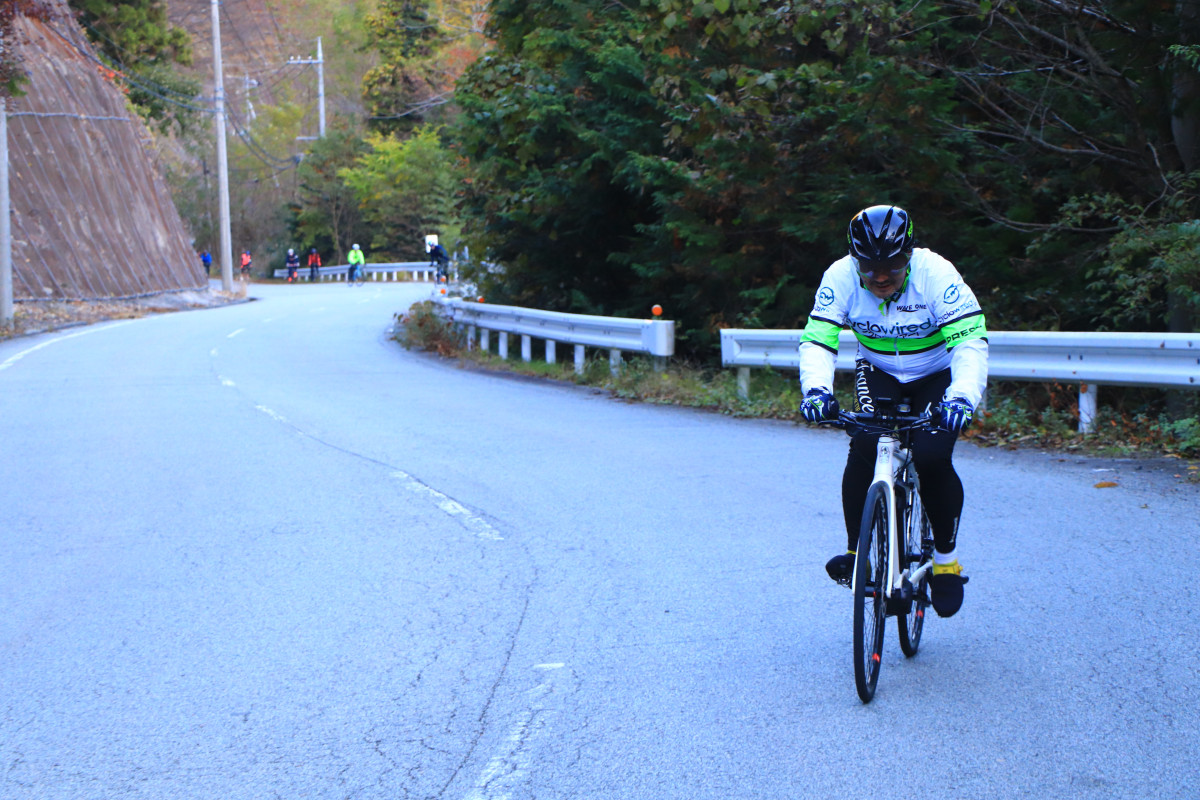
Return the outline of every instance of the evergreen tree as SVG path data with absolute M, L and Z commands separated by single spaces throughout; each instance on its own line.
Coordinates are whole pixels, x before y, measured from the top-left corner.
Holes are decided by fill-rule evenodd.
M 440 111 L 451 88 L 439 67 L 438 48 L 446 39 L 431 14 L 431 0 L 380 0 L 376 13 L 367 17 L 370 44 L 380 53 L 381 63 L 369 70 L 363 78 L 363 95 L 372 119 L 372 127 L 382 132 L 408 132 L 425 122 L 442 119 Z
M 395 136 L 373 135 L 367 139 L 368 150 L 357 157 L 353 166 L 340 169 L 338 175 L 354 193 L 363 218 L 371 231 L 370 252 L 385 258 L 403 261 L 419 260 L 425 257 L 425 235 L 437 233 L 443 243 L 453 249 L 460 228 L 453 207 L 457 179 L 454 156 L 440 144 L 439 129 L 433 126 L 416 129 L 406 140 Z
M 352 188 L 345 183 L 339 171 L 354 166 L 358 158 L 368 152 L 368 146 L 355 132 L 335 126 L 326 136 L 316 141 L 297 169 L 297 193 L 293 206 L 295 238 L 303 249 L 315 247 L 328 258 L 347 253 L 354 242 L 369 240 L 358 201 Z
M 183 77 L 174 66 L 191 64 L 191 37 L 183 29 L 169 25 L 164 0 L 68 0 L 104 60 L 112 66 L 127 86 L 130 99 L 146 119 L 157 122 L 164 130 L 174 124 L 182 128 L 195 124 L 197 111 L 190 106 L 201 88 L 197 81 Z
M 461 207 L 472 223 L 471 250 L 503 265 L 503 274 L 479 273 L 486 293 L 496 301 L 586 313 L 647 313 L 636 265 L 627 258 L 640 235 L 639 228 L 658 219 L 654 199 L 634 158 L 660 149 L 662 113 L 644 80 L 647 70 L 638 38 L 637 16 L 624 8 L 590 0 L 563 3 L 540 0 L 501 0 L 493 3 L 489 30 L 496 48 L 474 64 L 459 82 L 456 97 L 462 113 L 455 135 L 457 149 L 470 163 L 472 177 Z

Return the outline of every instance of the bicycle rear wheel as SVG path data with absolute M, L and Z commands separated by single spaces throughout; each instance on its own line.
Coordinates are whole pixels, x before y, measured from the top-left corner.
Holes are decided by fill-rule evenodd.
M 928 561 L 932 557 L 933 543 L 931 527 L 918 493 L 914 492 L 905 521 L 905 557 L 901 568 L 914 569 Z M 897 619 L 900 646 L 906 657 L 913 657 L 918 652 L 928 601 L 928 573 L 919 581 L 912 585 L 913 599 L 907 613 Z
M 871 486 L 866 499 L 858 543 L 853 585 L 854 597 L 854 656 L 856 689 L 863 703 L 870 702 L 874 695 L 879 674 L 886 619 L 886 587 L 888 535 L 888 521 L 887 484 L 880 482 Z

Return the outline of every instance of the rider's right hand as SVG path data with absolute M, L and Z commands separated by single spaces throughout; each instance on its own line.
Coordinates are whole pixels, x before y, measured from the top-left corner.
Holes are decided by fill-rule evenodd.
M 833 419 L 837 417 L 839 406 L 833 394 L 826 389 L 817 387 L 809 390 L 801 403 L 800 410 L 805 420 L 811 423 L 815 423 L 825 419 Z

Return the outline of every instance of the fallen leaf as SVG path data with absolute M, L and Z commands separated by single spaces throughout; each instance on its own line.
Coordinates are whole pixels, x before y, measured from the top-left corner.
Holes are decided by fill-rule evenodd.
M 1117 482 L 1109 481 L 1102 481 L 1095 484 L 1093 488 L 1112 488 L 1120 486 Z

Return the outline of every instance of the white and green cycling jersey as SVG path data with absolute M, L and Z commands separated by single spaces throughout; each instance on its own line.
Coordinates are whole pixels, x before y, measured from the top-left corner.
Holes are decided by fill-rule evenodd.
M 800 377 L 803 391 L 818 387 L 831 390 L 838 346 L 838 335 L 842 329 L 853 330 L 858 342 L 858 356 L 906 384 L 950 367 L 952 381 L 945 397 L 962 397 L 978 407 L 986 387 L 988 349 L 983 312 L 973 292 L 948 260 L 925 248 L 915 248 L 910 262 L 908 275 L 900 291 L 883 301 L 873 295 L 860 281 L 855 260 L 849 255 L 833 263 L 825 272 L 800 344 Z

